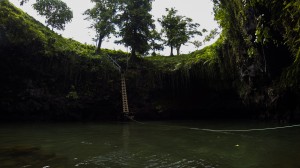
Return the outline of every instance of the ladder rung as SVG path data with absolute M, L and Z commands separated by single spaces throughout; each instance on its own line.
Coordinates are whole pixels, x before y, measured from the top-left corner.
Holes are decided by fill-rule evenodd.
M 123 109 L 123 113 L 129 113 L 128 101 L 127 97 L 126 86 L 126 81 L 124 76 L 122 74 L 121 79 L 121 89 L 122 97 Z

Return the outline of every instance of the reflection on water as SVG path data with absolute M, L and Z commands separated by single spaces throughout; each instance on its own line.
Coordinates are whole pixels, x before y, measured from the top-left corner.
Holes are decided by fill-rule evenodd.
M 199 122 L 166 122 L 162 123 L 156 122 L 149 122 L 145 124 L 129 123 L 74 124 L 46 124 L 30 125 L 26 124 L 14 125 L 2 125 L 0 128 L 0 168 L 29 167 L 50 167 L 67 167 L 98 168 L 107 167 L 134 167 L 157 168 L 181 167 L 222 168 L 300 168 L 300 156 L 299 152 L 300 146 L 300 136 L 298 127 L 279 130 L 272 130 L 256 132 L 228 133 L 202 131 L 194 128 L 229 129 L 237 129 L 258 128 L 279 126 L 275 124 L 258 123 L 248 122 Z
M 127 150 L 128 152 L 128 147 L 130 139 L 130 132 L 129 125 L 127 124 L 125 124 L 121 127 L 123 127 L 122 135 L 124 136 L 122 136 L 123 140 L 123 144 L 124 142 L 123 147 L 126 152 Z

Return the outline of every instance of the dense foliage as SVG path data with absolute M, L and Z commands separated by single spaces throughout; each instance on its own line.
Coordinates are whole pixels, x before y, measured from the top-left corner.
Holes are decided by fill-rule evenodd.
M 204 108 L 208 112 L 210 107 L 216 107 L 216 105 L 206 106 L 200 106 L 199 104 L 189 105 L 189 111 L 184 113 L 179 112 L 185 109 L 185 104 L 180 105 L 181 95 L 192 94 L 203 98 L 203 105 L 216 97 L 207 98 L 209 91 L 215 88 L 223 89 L 220 83 L 220 73 L 216 70 L 219 68 L 215 54 L 217 46 L 209 47 L 202 51 L 195 52 L 191 55 L 186 55 L 170 58 L 158 56 L 144 59 L 139 59 L 127 65 L 129 55 L 125 52 L 102 49 L 101 55 L 95 55 L 95 47 L 81 44 L 71 39 L 66 39 L 58 35 L 9 3 L 4 0 L 1 4 L 0 16 L 1 42 L 0 46 L 1 60 L 1 75 L 3 81 L 0 88 L 1 94 L 1 119 L 60 120 L 72 120 L 115 119 L 121 114 L 120 75 L 106 58 L 106 53 L 116 59 L 123 68 L 128 70 L 126 74 L 130 109 L 138 118 L 170 118 L 170 116 L 188 116 L 194 113 L 192 109 L 197 108 Z M 191 103 L 198 99 L 184 96 L 184 102 Z M 213 104 L 220 103 L 221 99 L 215 100 Z M 207 112 L 196 115 L 203 115 Z
M 157 20 L 161 23 L 162 29 L 162 33 L 166 36 L 167 40 L 164 40 L 167 42 L 165 42 L 168 47 L 169 45 L 171 49 L 171 53 L 170 56 L 173 56 L 173 50 L 175 47 L 177 51 L 177 55 L 179 55 L 181 46 L 188 42 L 188 40 L 196 34 L 201 35 L 201 32 L 196 29 L 200 26 L 198 23 L 192 23 L 192 19 L 184 16 L 177 15 L 177 10 L 175 10 L 175 8 L 168 9 L 167 7 L 166 11 L 168 12 L 166 16 L 162 16 L 162 19 Z
M 246 104 L 248 104 L 252 107 L 256 107 L 255 111 L 265 118 L 285 118 L 287 120 L 299 115 L 299 86 L 299 49 L 300 35 L 299 30 L 300 8 L 300 4 L 298 0 L 283 1 L 269 0 L 235 0 L 231 1 L 221 0 L 213 0 L 214 4 L 215 16 L 223 30 L 222 37 L 224 38 L 223 49 L 223 59 L 229 63 L 228 71 L 236 73 L 240 78 L 241 83 L 239 91 L 241 96 Z
M 110 64 L 105 57 L 94 55 L 95 47 L 88 45 L 84 45 L 71 39 L 66 39 L 55 33 L 20 10 L 11 5 L 8 1 L 2 1 L 0 7 L 0 35 L 1 39 L 0 48 L 0 68 L 2 80 L 0 89 L 1 95 L 1 118 L 38 119 L 69 119 L 102 118 L 111 117 L 111 112 L 118 112 L 115 107 L 114 100 L 109 98 L 118 92 L 111 80 L 117 73 Z M 126 57 L 126 53 L 115 51 L 104 51 L 115 55 Z M 90 109 L 85 113 L 79 109 Z
M 82 44 L 71 39 L 66 39 L 55 33 L 9 3 L 8 0 L 0 1 L 0 72 L 2 79 L 0 86 L 0 103 L 1 119 L 10 119 L 14 118 L 23 119 L 87 120 L 96 119 L 115 119 L 121 114 L 120 75 L 106 57 L 107 53 L 116 60 L 126 72 L 127 86 L 130 110 L 139 118 L 175 118 L 209 116 L 236 117 L 241 116 L 246 117 L 250 116 L 268 118 L 275 118 L 286 121 L 299 118 L 299 89 L 299 68 L 300 64 L 299 53 L 299 4 L 297 0 L 287 1 L 247 0 L 214 0 L 215 17 L 222 28 L 222 32 L 217 42 L 212 45 L 191 53 L 174 57 L 156 56 L 141 58 L 137 58 L 132 62 L 128 62 L 130 54 L 119 51 L 114 51 L 103 49 L 100 54 L 95 53 L 96 47 Z M 159 33 L 155 31 L 149 10 L 151 10 L 151 1 L 125 1 L 118 0 L 119 5 L 116 17 L 121 30 L 119 35 L 123 37 L 122 43 L 132 48 L 132 55 L 145 53 L 150 47 L 153 51 L 161 49 Z M 207 40 L 219 33 L 214 30 L 207 36 Z M 95 29 L 99 22 L 94 22 Z M 197 42 L 197 46 L 202 44 Z
M 118 3 L 120 3 L 120 7 L 117 22 L 120 31 L 118 35 L 122 38 L 119 42 L 123 44 L 127 47 L 131 47 L 131 54 L 134 59 L 136 56 L 136 52 L 142 54 L 146 53 L 149 49 L 149 41 L 151 36 L 150 29 L 154 27 L 152 16 L 150 12 L 152 9 L 152 0 L 122 0 Z
M 162 26 L 162 32 L 159 34 L 155 27 L 153 17 L 150 13 L 152 9 L 152 1 L 146 0 L 147 1 L 141 0 L 132 1 L 126 0 L 115 0 L 111 1 L 103 0 L 92 0 L 96 5 L 91 9 L 86 10 L 84 14 L 89 16 L 86 19 L 93 21 L 91 27 L 95 29 L 96 31 L 98 43 L 97 52 L 101 51 L 100 50 L 103 39 L 113 33 L 114 34 L 121 39 L 114 42 L 123 44 L 127 47 L 131 47 L 131 54 L 134 59 L 136 57 L 136 53 L 141 54 L 147 54 L 149 50 L 152 50 L 152 54 L 156 55 L 155 51 L 164 49 L 163 48 L 162 40 L 166 46 L 171 46 L 171 56 L 173 56 L 173 50 L 175 47 L 177 51 L 177 55 L 179 55 L 181 46 L 187 43 L 190 39 L 196 35 L 202 35 L 201 31 L 196 29 L 201 25 L 192 22 L 192 19 L 184 16 L 177 15 L 177 11 L 174 8 L 166 9 L 167 15 L 158 20 Z M 204 39 L 208 41 L 214 36 L 210 34 L 209 38 Z M 163 34 L 166 38 L 166 40 L 161 38 Z M 118 29 L 115 28 L 117 24 Z
M 46 17 L 46 24 L 51 26 L 53 28 L 60 30 L 64 30 L 65 26 L 66 23 L 70 22 L 73 17 L 73 14 L 69 7 L 68 8 L 67 4 L 60 0 L 37 0 L 37 2 L 33 4 L 34 9 L 41 15 Z
M 107 37 L 108 39 L 110 35 L 111 34 L 115 32 L 115 18 L 117 10 L 117 5 L 115 1 L 109 0 L 92 0 L 92 2 L 96 3 L 94 7 L 91 9 L 86 10 L 84 14 L 88 16 L 86 19 L 94 21 L 93 22 L 91 26 L 91 27 L 95 29 L 96 31 L 96 40 L 98 40 L 97 51 L 98 52 L 100 51 L 103 40 Z

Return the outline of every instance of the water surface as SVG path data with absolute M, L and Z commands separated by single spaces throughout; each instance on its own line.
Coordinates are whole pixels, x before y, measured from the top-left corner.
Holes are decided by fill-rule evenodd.
M 149 168 L 171 168 L 175 167 L 182 168 L 187 167 L 214 168 L 300 168 L 300 127 L 274 130 L 246 132 L 214 132 L 200 130 L 204 128 L 215 129 L 243 129 L 272 127 L 283 126 L 272 123 L 207 121 L 184 121 L 180 122 L 146 122 L 145 124 L 133 123 L 104 123 L 80 124 L 2 124 L 0 130 L 0 168 L 16 168 L 20 167 L 39 168 L 43 167 L 46 168 L 70 168 L 74 167 L 83 168 L 95 168 L 110 167 L 114 168 L 123 167 L 138 168 L 142 167 Z

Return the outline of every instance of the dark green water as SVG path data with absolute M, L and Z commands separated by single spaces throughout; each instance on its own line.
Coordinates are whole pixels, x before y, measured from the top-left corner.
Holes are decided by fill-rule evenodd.
M 57 168 L 61 167 L 96 168 L 108 167 L 117 168 L 128 167 L 161 168 L 186 168 L 195 167 L 206 168 L 300 168 L 300 127 L 265 131 L 225 133 L 196 130 L 191 128 L 232 129 L 239 129 L 273 127 L 280 126 L 275 124 L 247 122 L 205 122 L 201 121 L 187 122 L 147 122 L 146 124 L 128 123 L 67 124 L 12 124 L 8 125 L 2 124 L 0 130 L 0 168 L 20 168 L 24 167 L 35 168 Z

